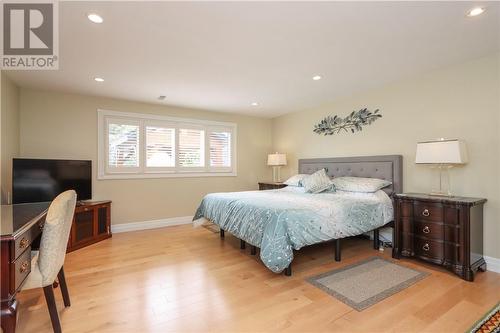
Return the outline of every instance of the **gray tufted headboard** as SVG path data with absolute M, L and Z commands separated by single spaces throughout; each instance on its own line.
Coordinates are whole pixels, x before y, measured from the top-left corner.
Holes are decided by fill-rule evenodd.
M 311 174 L 323 168 L 327 169 L 327 174 L 331 177 L 352 176 L 384 179 L 392 182 L 392 185 L 383 190 L 390 195 L 397 193 L 402 193 L 403 189 L 402 164 L 402 155 L 385 155 L 381 156 L 342 157 L 334 158 L 299 159 L 299 173 L 307 174 Z

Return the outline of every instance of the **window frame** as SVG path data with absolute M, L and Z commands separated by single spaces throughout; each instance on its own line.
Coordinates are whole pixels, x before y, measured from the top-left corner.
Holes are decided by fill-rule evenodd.
M 123 112 L 101 109 L 97 109 L 98 121 L 98 180 L 115 179 L 165 178 L 227 176 L 237 176 L 237 124 L 233 123 L 165 116 L 152 114 L 129 112 Z M 109 146 L 108 142 L 109 138 L 108 125 L 110 121 L 121 121 L 139 125 L 139 167 L 131 169 L 117 168 L 109 168 Z M 146 161 L 147 157 L 146 150 L 146 126 L 166 127 L 175 129 L 175 167 L 147 167 Z M 179 145 L 179 129 L 204 129 L 204 167 L 180 167 L 178 163 Z M 225 131 L 230 133 L 231 167 L 210 167 L 210 149 L 209 134 L 214 131 Z

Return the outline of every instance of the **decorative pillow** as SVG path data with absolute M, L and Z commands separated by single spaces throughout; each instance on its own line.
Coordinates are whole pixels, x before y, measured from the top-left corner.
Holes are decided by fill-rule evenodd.
M 325 169 L 321 169 L 311 175 L 307 176 L 302 181 L 305 191 L 311 193 L 319 193 L 332 188 L 332 182 L 326 173 Z
M 392 184 L 390 181 L 374 178 L 352 177 L 339 177 L 333 179 L 332 182 L 337 190 L 353 192 L 357 192 L 372 193 L 377 191 Z
M 303 186 L 302 184 L 302 180 L 310 175 L 304 174 L 296 174 L 285 181 L 284 184 L 288 185 L 289 186 Z

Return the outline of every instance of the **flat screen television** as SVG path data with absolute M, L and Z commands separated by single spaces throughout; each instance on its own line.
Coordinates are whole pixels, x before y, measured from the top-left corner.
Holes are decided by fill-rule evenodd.
M 78 201 L 87 200 L 92 198 L 91 164 L 91 160 L 71 160 L 39 159 L 15 158 L 13 161 L 13 170 L 12 183 L 13 187 L 12 200 L 13 204 L 52 201 L 59 194 L 67 190 L 72 189 L 76 191 Z

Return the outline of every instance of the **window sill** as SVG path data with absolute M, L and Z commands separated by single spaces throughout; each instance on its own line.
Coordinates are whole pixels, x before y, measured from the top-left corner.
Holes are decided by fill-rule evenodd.
M 165 172 L 167 173 L 159 173 L 127 174 L 121 173 L 123 174 L 100 174 L 97 176 L 97 180 L 102 180 L 125 179 L 148 179 L 171 178 L 191 178 L 196 177 L 200 178 L 207 177 L 236 177 L 238 173 L 234 172 L 187 172 L 171 173 Z

